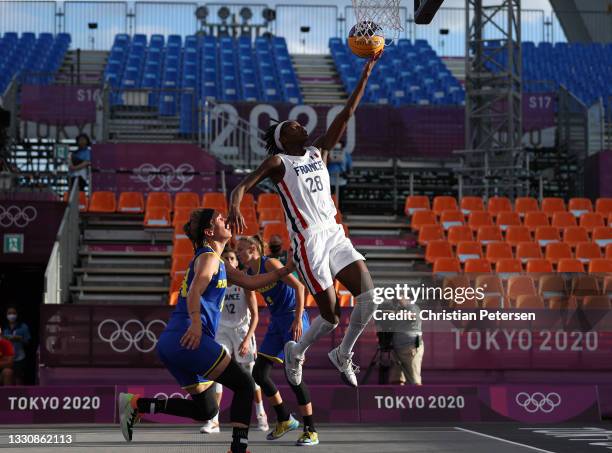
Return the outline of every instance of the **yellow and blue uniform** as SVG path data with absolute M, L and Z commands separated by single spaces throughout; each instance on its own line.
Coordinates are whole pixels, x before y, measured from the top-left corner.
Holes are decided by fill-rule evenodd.
M 209 381 L 206 377 L 222 359 L 225 354 L 223 347 L 214 340 L 223 307 L 224 297 L 227 285 L 227 278 L 225 266 L 222 260 L 210 246 L 205 246 L 197 250 L 188 268 L 180 290 L 177 304 L 164 331 L 160 336 L 157 346 L 158 356 L 183 389 Z M 198 348 L 193 350 L 184 348 L 179 342 L 191 324 L 187 303 L 187 294 L 194 277 L 194 267 L 196 259 L 200 256 L 208 253 L 215 254 L 219 259 L 219 266 L 206 289 L 200 297 L 200 315 L 202 326 L 202 337 Z
M 293 340 L 293 336 L 291 328 L 295 318 L 296 304 L 296 296 L 294 288 L 290 286 L 281 280 L 266 286 L 258 289 L 270 311 L 271 317 L 269 325 L 263 341 L 258 350 L 258 354 L 277 362 L 283 362 L 284 356 L 283 348 L 287 342 Z M 258 269 L 258 273 L 262 274 L 267 272 L 265 268 L 265 263 L 269 258 L 264 256 L 260 258 Z M 305 333 L 310 325 L 307 313 L 305 310 L 302 314 L 303 333 Z M 246 271 L 250 275 L 254 275 L 250 268 Z

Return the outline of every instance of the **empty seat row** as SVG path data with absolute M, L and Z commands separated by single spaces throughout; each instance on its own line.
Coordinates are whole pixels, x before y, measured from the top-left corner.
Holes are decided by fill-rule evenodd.
M 583 273 L 587 271 L 594 274 L 612 274 L 612 259 L 599 258 L 590 260 L 587 267 L 580 259 L 568 258 L 560 258 L 556 260 L 552 258 L 546 258 L 546 262 L 539 259 L 527 259 L 524 266 L 521 259 L 507 258 L 501 259 L 494 263 L 485 258 L 474 258 L 466 259 L 463 266 L 459 258 L 453 257 L 439 257 L 433 259 L 433 273 L 441 275 L 454 274 L 464 272 L 470 274 L 478 274 L 495 272 L 502 275 L 515 274 L 524 272 L 533 273 L 541 273 L 546 272 L 556 264 L 556 271 L 559 273 Z

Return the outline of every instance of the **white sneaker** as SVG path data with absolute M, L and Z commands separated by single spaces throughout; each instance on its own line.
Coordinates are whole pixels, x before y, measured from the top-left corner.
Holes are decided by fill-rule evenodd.
M 220 433 L 220 427 L 219 423 L 212 420 L 208 420 L 200 429 L 200 432 L 205 434 L 209 434 Z
M 120 418 L 120 427 L 125 440 L 128 442 L 132 442 L 133 427 L 139 420 L 139 415 L 136 409 L 132 408 L 131 400 L 136 396 L 130 393 L 122 393 L 119 394 L 117 402 L 118 410 Z
M 302 366 L 305 358 L 296 356 L 293 352 L 293 348 L 298 344 L 294 341 L 290 341 L 285 344 L 284 349 L 284 365 L 285 373 L 286 377 L 291 384 L 297 386 L 301 384 L 302 380 Z
M 347 357 L 343 359 L 340 355 L 339 350 L 339 346 L 328 353 L 328 356 L 333 365 L 341 372 L 341 377 L 344 382 L 348 385 L 354 387 L 358 386 L 356 375 L 359 371 L 359 367 L 353 364 L 352 359 L 353 353 L 351 352 Z
M 263 413 L 257 415 L 258 430 L 260 431 L 267 432 L 269 429 L 268 421 L 267 420 L 267 416 L 265 412 L 261 412 Z

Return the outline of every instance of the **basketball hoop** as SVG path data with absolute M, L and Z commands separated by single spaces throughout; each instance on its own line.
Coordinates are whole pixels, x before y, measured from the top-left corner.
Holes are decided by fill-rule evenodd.
M 352 0 L 356 21 L 355 32 L 366 38 L 370 38 L 376 34 L 380 34 L 381 30 L 383 35 L 387 40 L 396 41 L 403 28 L 400 15 L 400 4 L 401 0 Z

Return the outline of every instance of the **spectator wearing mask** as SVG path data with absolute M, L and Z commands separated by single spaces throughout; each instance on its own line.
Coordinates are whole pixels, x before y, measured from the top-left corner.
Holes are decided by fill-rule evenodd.
M 14 384 L 13 359 L 15 354 L 14 349 L 12 343 L 8 340 L 1 336 L 3 331 L 0 328 L 0 371 L 2 383 L 3 386 L 15 385 Z
M 89 182 L 89 170 L 91 163 L 91 142 L 87 134 L 79 134 L 76 138 L 78 149 L 69 153 L 69 180 L 71 188 L 75 179 L 79 180 L 78 181 L 80 191 L 84 191 Z
M 269 252 L 268 257 L 277 259 L 284 265 L 286 265 L 288 256 L 287 251 L 282 249 L 283 243 L 281 236 L 277 235 L 272 235 L 268 243 Z
M 11 342 L 14 350 L 13 367 L 14 380 L 16 385 L 23 385 L 27 360 L 25 349 L 31 339 L 29 328 L 25 323 L 18 321 L 18 313 L 16 307 L 8 307 L 6 316 L 7 322 L 3 329 L 3 335 L 5 339 Z

